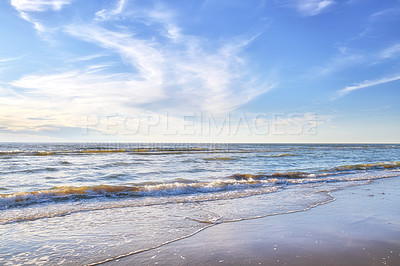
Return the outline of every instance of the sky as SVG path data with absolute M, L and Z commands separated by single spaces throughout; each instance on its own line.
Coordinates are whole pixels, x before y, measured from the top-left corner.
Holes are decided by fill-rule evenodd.
M 172 0 L 164 1 L 138 0 L 5 0 L 0 3 L 0 141 L 39 141 L 164 142 L 240 142 L 275 143 L 400 143 L 400 0 L 206 0 L 202 1 Z

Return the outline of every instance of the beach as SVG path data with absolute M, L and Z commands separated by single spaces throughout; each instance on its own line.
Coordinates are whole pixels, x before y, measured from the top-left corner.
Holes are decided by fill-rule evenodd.
M 0 51 L 0 266 L 29 265 L 47 266 L 144 265 L 355 265 L 400 265 L 400 0 L 371 1 L 351 0 L 265 0 L 245 1 L 175 0 L 8 0 L 0 2 L 0 31 L 3 38 Z
M 96 143 L 2 143 L 0 147 L 0 244 L 0 265 L 26 264 L 31 265 L 97 265 L 106 263 L 124 265 L 152 265 L 157 263 L 167 265 L 260 264 L 324 265 L 330 263 L 337 265 L 387 263 L 391 265 L 398 263 L 400 231 L 399 224 L 400 146 L 389 144 L 364 145 L 353 144 L 232 144 L 219 146 L 204 144 L 168 144 L 158 145 L 123 143 L 104 145 Z
M 373 181 L 366 185 L 352 187 L 332 192 L 335 201 L 317 207 L 307 211 L 231 223 L 224 223 L 213 226 L 189 238 L 166 245 L 157 249 L 131 256 L 107 263 L 105 265 L 246 265 L 394 265 L 400 265 L 400 210 L 398 206 L 400 199 L 400 177 L 395 177 Z

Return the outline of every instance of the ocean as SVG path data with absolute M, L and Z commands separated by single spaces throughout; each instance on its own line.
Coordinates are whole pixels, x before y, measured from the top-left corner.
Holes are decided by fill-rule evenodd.
M 178 143 L 174 144 L 154 143 L 0 143 L 0 265 L 30 264 L 45 265 L 96 265 L 156 248 L 193 235 L 212 226 L 225 223 L 304 211 L 335 200 L 331 192 L 370 183 L 377 179 L 400 177 L 400 144 L 264 144 Z

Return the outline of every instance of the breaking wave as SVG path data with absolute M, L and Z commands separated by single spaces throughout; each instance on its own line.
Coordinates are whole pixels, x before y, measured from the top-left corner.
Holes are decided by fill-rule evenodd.
M 210 182 L 206 182 L 182 179 L 177 179 L 173 182 L 165 183 L 159 183 L 155 182 L 124 185 L 105 185 L 83 186 L 76 187 L 72 186 L 62 186 L 44 190 L 10 193 L 12 194 L 0 194 L 0 209 L 6 209 L 38 203 L 57 202 L 71 200 L 89 199 L 98 197 L 109 198 L 144 197 L 163 197 L 177 195 L 203 193 L 209 193 L 225 191 L 236 191 L 274 186 L 279 187 L 283 185 L 312 183 L 323 182 L 343 182 L 350 181 L 369 180 L 399 175 L 399 172 L 393 168 L 400 168 L 400 162 L 396 161 L 392 162 L 384 162 L 365 164 L 348 165 L 336 167 L 320 172 L 313 173 L 299 172 L 281 172 L 270 174 L 234 174 L 225 178 Z M 381 171 L 357 171 L 360 170 L 374 170 L 374 168 Z
M 345 165 L 337 167 L 335 167 L 331 170 L 336 171 L 357 170 L 361 170 L 378 169 L 385 169 L 396 168 L 400 168 L 400 161 L 394 161 L 392 162 L 385 162 L 371 163 L 361 164 L 349 165 Z
M 73 187 L 69 186 L 55 187 L 51 189 L 26 192 L 20 192 L 9 194 L 0 194 L 0 209 L 5 209 L 17 206 L 25 206 L 30 204 L 47 202 L 52 201 L 60 201 L 84 199 L 98 197 L 108 197 L 112 198 L 123 197 L 165 196 L 200 193 L 207 193 L 225 191 L 233 191 L 259 187 L 272 182 L 267 180 L 220 180 L 213 182 L 189 182 L 185 181 L 179 182 L 142 185 L 121 186 L 109 185 L 84 186 L 80 187 Z

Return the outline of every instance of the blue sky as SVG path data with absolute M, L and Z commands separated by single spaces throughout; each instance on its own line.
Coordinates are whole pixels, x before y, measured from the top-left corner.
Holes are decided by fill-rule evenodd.
M 216 0 L 195 1 L 71 0 L 9 0 L 0 2 L 0 141 L 115 141 L 180 142 L 373 142 L 400 143 L 400 0 L 266 0 L 262 1 Z

